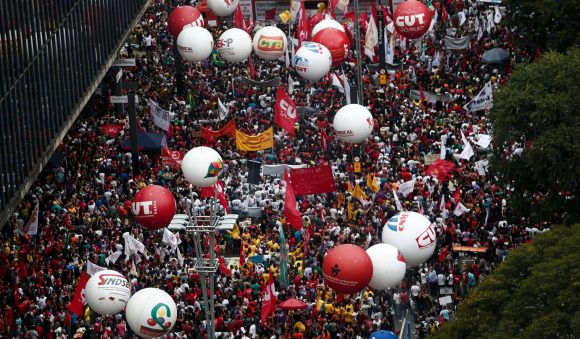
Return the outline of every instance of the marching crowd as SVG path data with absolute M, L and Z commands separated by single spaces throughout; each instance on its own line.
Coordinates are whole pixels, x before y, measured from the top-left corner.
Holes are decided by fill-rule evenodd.
M 388 85 L 379 85 L 379 72 L 363 69 L 365 106 L 373 113 L 375 130 L 369 139 L 360 145 L 346 145 L 332 135 L 333 114 L 345 104 L 345 95 L 326 80 L 314 84 L 303 80 L 282 62 L 253 59 L 256 83 L 278 77 L 285 83 L 289 73 L 294 80 L 293 101 L 309 109 L 301 112 L 294 139 L 277 129 L 274 149 L 260 152 L 238 152 L 233 138 L 201 139 L 198 132 L 201 126 L 217 130 L 232 118 L 241 132 L 254 135 L 272 126 L 276 88 L 244 83 L 239 78 L 250 77 L 247 64 L 218 65 L 210 61 L 184 66 L 186 94 L 178 96 L 174 82 L 175 62 L 171 36 L 166 29 L 167 10 L 162 0 L 152 2 L 131 36 L 129 51 L 137 60 L 137 67 L 124 68 L 123 81 L 138 82 L 138 97 L 152 99 L 175 116 L 167 136 L 167 148 L 188 150 L 202 145 L 214 148 L 224 158 L 223 180 L 231 211 L 241 215 L 238 229 L 218 235 L 218 255 L 244 258 L 216 274 L 215 325 L 218 338 L 366 338 L 376 330 L 399 331 L 400 320 L 408 314 L 416 337 L 425 337 L 453 318 L 454 307 L 517 245 L 530 241 L 535 233 L 548 229 L 550 224 L 530 224 L 528 219 L 512 220 L 509 211 L 510 190 L 496 184 L 484 165 L 489 148 L 476 145 L 478 135 L 492 135 L 485 111 L 467 112 L 462 108 L 488 81 L 495 87 L 506 84 L 513 62 L 524 62 L 530 57 L 511 43 L 509 29 L 486 21 L 495 8 L 473 1 L 454 1 L 444 5 L 448 18 L 439 20 L 434 30 L 418 41 L 398 41 L 394 59 L 399 65 L 389 72 Z M 93 338 L 132 337 L 123 314 L 102 317 L 88 309 L 78 316 L 67 309 L 81 274 L 88 262 L 119 271 L 129 278 L 135 290 L 155 286 L 168 292 L 178 304 L 178 320 L 169 338 L 203 338 L 205 319 L 199 275 L 190 269 L 194 253 L 191 235 L 181 234 L 180 252 L 185 256 L 183 266 L 162 239 L 162 232 L 143 229 L 131 219 L 131 200 L 138 190 L 152 183 L 168 187 L 174 194 L 181 214 L 189 201 L 200 215 L 208 214 L 209 203 L 196 192 L 190 202 L 189 186 L 179 171 L 165 166 L 157 153 L 140 152 L 140 174 L 131 174 L 131 154 L 120 145 L 128 133 L 127 113 L 117 111 L 107 98 L 114 93 L 114 71 L 110 73 L 59 147 L 66 159 L 53 170 L 43 172 L 1 232 L 0 273 L 1 337 L 50 338 L 88 337 Z M 366 248 L 381 241 L 382 225 L 399 210 L 394 195 L 398 186 L 415 178 L 411 192 L 398 195 L 403 209 L 421 212 L 436 224 L 437 250 L 428 263 L 409 269 L 400 286 L 386 291 L 365 290 L 340 300 L 323 282 L 321 266 L 325 253 L 337 244 L 350 243 Z M 300 232 L 285 224 L 283 214 L 285 183 L 280 177 L 262 176 L 258 185 L 248 184 L 248 159 L 268 164 L 332 165 L 337 192 L 297 197 L 305 227 Z M 274 273 L 279 302 L 293 297 L 308 303 L 307 309 L 294 311 L 276 310 L 264 324 L 260 319 L 262 292 L 269 272 Z M 284 227 L 289 249 L 289 286 L 280 286 L 279 227 Z M 121 256 L 112 260 L 111 254 L 124 249 L 123 233 L 128 232 L 144 244 L 148 252 L 132 258 Z M 457 165 L 443 181 L 425 174 L 432 157 L 443 157 Z M 484 51 L 496 46 L 510 50 L 511 59 L 504 64 L 487 64 L 480 61 Z M 159 131 L 148 116 L 146 100 L 139 101 L 138 122 L 141 131 Z M 471 36 L 468 49 L 444 50 L 446 36 Z M 37 235 L 22 232 L 37 206 L 39 211 Z M 100 132 L 104 124 L 123 124 L 125 130 L 113 138 Z M 458 157 L 463 149 L 462 133 L 471 141 L 475 153 L 469 160 Z M 353 54 L 340 68 L 353 83 L 356 61 Z M 442 100 L 421 100 L 411 94 L 421 85 L 424 91 Z M 228 118 L 220 120 L 218 98 L 229 108 Z M 246 220 L 248 213 L 258 207 L 260 213 Z M 356 157 L 362 164 L 360 171 L 354 169 Z M 454 251 L 453 246 L 460 246 L 470 252 Z M 305 255 L 303 242 L 308 241 L 309 252 Z M 222 28 L 211 28 L 217 38 Z M 504 152 L 518 153 L 517 146 Z

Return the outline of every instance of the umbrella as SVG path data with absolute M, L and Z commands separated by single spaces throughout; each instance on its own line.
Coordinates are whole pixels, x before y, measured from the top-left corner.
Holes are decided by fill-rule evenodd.
M 488 63 L 493 64 L 497 64 L 502 63 L 508 59 L 509 57 L 509 52 L 506 50 L 502 48 L 494 48 L 484 52 L 484 53 L 482 57 L 482 61 Z
M 397 339 L 397 337 L 392 331 L 380 330 L 382 331 L 378 331 L 371 333 L 369 339 Z
M 307 308 L 307 304 L 304 302 L 297 299 L 291 298 L 280 303 L 279 306 L 281 309 L 288 310 L 296 310 L 303 309 Z

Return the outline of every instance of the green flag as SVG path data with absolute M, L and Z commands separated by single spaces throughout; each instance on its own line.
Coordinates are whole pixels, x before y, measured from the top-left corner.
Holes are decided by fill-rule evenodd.
M 280 251 L 280 285 L 286 287 L 287 287 L 289 283 L 288 278 L 288 249 L 285 237 L 283 226 L 279 225 Z
M 216 50 L 214 49 L 210 57 L 211 61 L 211 63 L 218 67 L 221 67 L 224 63 L 222 59 L 219 56 Z

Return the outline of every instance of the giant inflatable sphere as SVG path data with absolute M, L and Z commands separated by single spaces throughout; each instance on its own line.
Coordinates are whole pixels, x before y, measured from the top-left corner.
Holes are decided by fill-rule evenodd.
M 327 47 L 330 52 L 332 56 L 332 66 L 337 66 L 343 63 L 346 57 L 348 56 L 350 43 L 348 38 L 345 32 L 335 28 L 330 27 L 321 30 L 314 35 L 311 41 L 319 43 Z
M 398 248 L 406 260 L 408 267 L 413 267 L 422 264 L 433 255 L 436 245 L 436 236 L 434 226 L 426 217 L 421 214 L 414 212 L 401 212 L 388 220 L 383 229 L 382 236 L 383 243 L 389 244 Z
M 346 143 L 353 144 L 361 143 L 369 137 L 373 131 L 374 123 L 373 117 L 369 110 L 363 106 L 356 104 L 350 104 L 345 106 L 344 106 L 335 114 L 333 122 L 333 127 L 336 134 L 340 140 Z
M 234 13 L 239 4 L 239 0 L 207 0 L 207 5 L 210 10 L 216 15 L 221 17 L 230 15 Z
M 203 17 L 201 13 L 198 9 L 191 6 L 180 6 L 174 9 L 173 9 L 168 19 L 168 28 L 169 32 L 174 38 L 178 37 L 184 27 L 196 26 L 203 27 L 204 23 Z
M 85 288 L 85 297 L 88 304 L 92 310 L 101 315 L 113 315 L 122 311 L 131 296 L 131 289 L 127 278 L 118 272 L 111 270 L 103 270 L 94 274 L 89 280 Z
M 256 32 L 253 39 L 253 44 L 254 52 L 261 58 L 267 60 L 275 60 L 283 56 L 287 46 L 287 38 L 284 32 L 278 28 L 273 26 L 266 26 Z
M 406 263 L 404 258 L 396 247 L 388 244 L 377 244 L 367 249 L 367 253 L 371 259 L 373 266 L 373 276 L 368 285 L 377 290 L 382 290 L 399 285 L 406 273 Z
M 125 312 L 128 324 L 134 333 L 143 338 L 149 338 L 160 337 L 168 333 L 172 329 L 176 322 L 177 316 L 177 309 L 175 301 L 165 291 L 155 288 L 146 288 L 140 290 L 132 296 L 127 304 Z
M 405 37 L 412 39 L 419 38 L 425 34 L 429 28 L 431 23 L 431 13 L 426 5 L 419 1 L 413 0 L 407 0 L 400 5 L 394 12 L 394 18 L 395 30 Z
M 208 58 L 212 54 L 214 44 L 212 35 L 208 30 L 202 27 L 187 27 L 182 30 L 177 39 L 177 48 L 180 55 L 189 62 L 200 62 Z
M 312 36 L 316 35 L 318 32 L 326 28 L 334 28 L 339 30 L 343 32 L 345 32 L 344 28 L 340 23 L 335 20 L 329 19 L 325 19 L 316 24 L 312 30 L 311 35 Z
M 248 33 L 238 28 L 234 28 L 227 30 L 221 35 L 217 41 L 217 49 L 221 58 L 229 62 L 239 62 L 243 61 L 249 57 L 252 51 L 252 40 Z
M 331 66 L 332 60 L 331 54 L 326 47 L 318 43 L 310 42 L 303 42 L 301 46 L 296 53 L 294 60 L 295 68 L 298 74 L 307 80 L 314 81 L 320 80 L 322 78 L 329 72 Z
M 340 245 L 330 250 L 324 258 L 322 266 L 324 281 L 326 285 L 330 287 L 338 293 L 347 294 L 355 293 L 365 288 L 371 280 L 373 273 L 373 266 L 370 257 L 363 249 L 358 246 L 349 244 Z
M 201 146 L 192 149 L 185 154 L 181 168 L 186 179 L 193 185 L 197 187 L 208 187 L 214 185 L 217 181 L 219 175 L 223 169 L 223 162 L 221 156 L 213 149 L 205 146 Z
M 155 185 L 149 185 L 136 193 L 131 205 L 132 212 L 136 222 L 147 229 L 158 229 L 166 227 L 172 220 L 176 212 L 176 203 L 173 194 L 167 189 L 161 186 Z

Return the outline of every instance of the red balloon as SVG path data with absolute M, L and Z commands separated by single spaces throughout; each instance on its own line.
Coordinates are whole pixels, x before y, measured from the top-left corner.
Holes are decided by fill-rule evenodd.
M 328 48 L 331 54 L 332 58 L 332 66 L 337 66 L 344 62 L 345 58 L 348 56 L 350 43 L 346 33 L 334 28 L 329 27 L 322 30 L 317 33 L 312 39 L 312 41 L 319 43 Z
M 167 189 L 161 186 L 155 185 L 149 185 L 138 192 L 135 196 L 132 202 L 132 212 L 137 222 L 142 226 L 148 229 L 158 229 L 166 227 L 172 220 L 176 212 L 176 203 L 173 194 Z
M 403 3 L 395 10 L 394 17 L 395 28 L 400 34 L 407 38 L 413 39 L 421 37 L 426 33 L 430 26 L 432 17 L 431 13 L 426 5 L 419 1 L 413 0 L 408 0 Z
M 204 21 L 201 13 L 198 9 L 191 6 L 181 6 L 172 10 L 172 11 L 168 19 L 168 29 L 170 34 L 175 38 L 177 38 L 179 34 L 185 26 L 191 25 L 192 26 L 197 26 L 204 27 Z
M 349 244 L 345 244 L 336 247 L 330 250 L 324 258 L 322 267 L 325 284 L 330 287 L 338 293 L 347 294 L 355 293 L 365 288 L 371 280 L 373 273 L 373 264 L 367 252 L 358 246 Z

